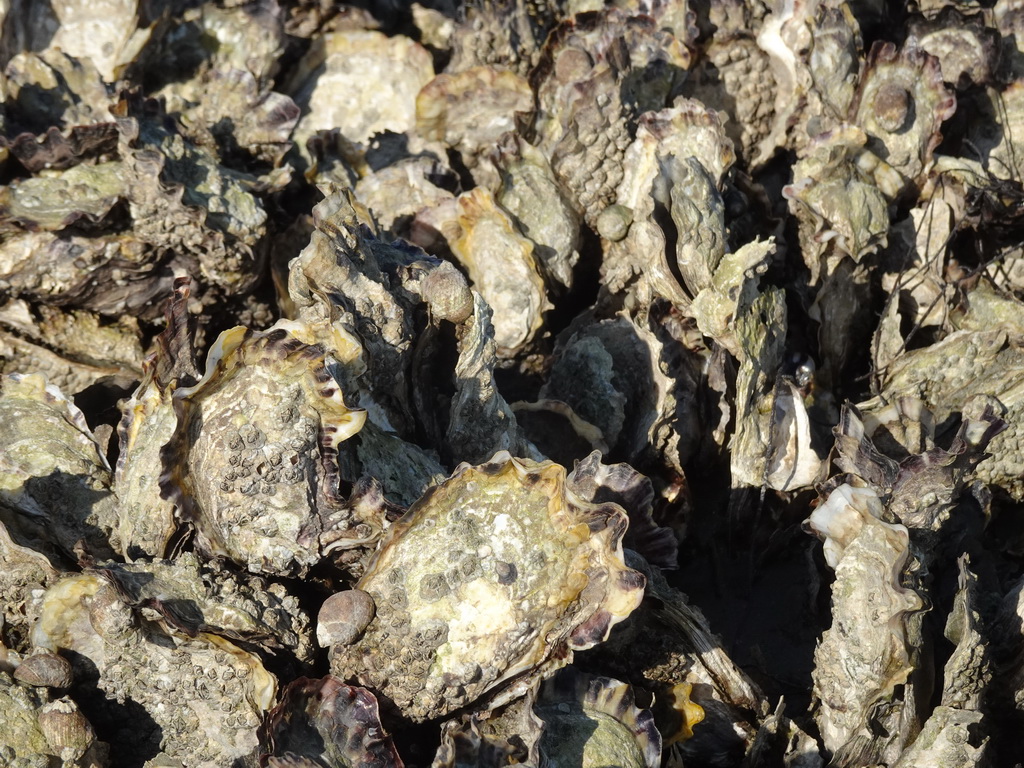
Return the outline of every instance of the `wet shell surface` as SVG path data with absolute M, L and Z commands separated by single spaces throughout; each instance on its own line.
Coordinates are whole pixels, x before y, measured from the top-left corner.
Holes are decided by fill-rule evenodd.
M 430 491 L 391 528 L 377 556 L 356 587 L 373 596 L 377 614 L 357 644 L 333 648 L 332 669 L 339 677 L 354 677 L 392 702 L 404 715 L 416 721 L 437 718 L 477 700 L 501 684 L 564 664 L 571 651 L 590 647 L 606 637 L 613 624 L 625 619 L 642 598 L 644 578 L 623 565 L 620 541 L 626 525 L 625 512 L 615 504 L 588 505 L 565 488 L 565 469 L 550 462 L 536 463 L 498 453 L 484 466 L 462 465 L 450 479 Z M 498 699 L 508 698 L 508 685 Z

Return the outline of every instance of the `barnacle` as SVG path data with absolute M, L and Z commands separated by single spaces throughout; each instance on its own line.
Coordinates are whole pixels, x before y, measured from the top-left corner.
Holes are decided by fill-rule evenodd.
M 1024 325 L 1024 3 L 921 0 L 909 8 L 877 1 L 456 0 L 347 6 L 322 0 L 9 1 L 0 3 L 0 765 L 19 766 L 438 766 L 896 766 L 1013 764 L 1024 715 L 1021 407 Z

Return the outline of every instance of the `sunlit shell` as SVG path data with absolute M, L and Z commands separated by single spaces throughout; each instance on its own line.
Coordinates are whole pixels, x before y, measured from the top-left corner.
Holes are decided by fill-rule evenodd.
M 431 56 L 422 46 L 403 36 L 388 37 L 375 30 L 344 30 L 319 36 L 293 73 L 286 90 L 304 112 L 294 138 L 300 146 L 317 130 L 337 128 L 350 140 L 363 143 L 376 133 L 387 131 L 403 132 L 415 127 L 416 95 L 434 76 Z
M 256 727 L 276 696 L 276 681 L 257 658 L 222 637 L 202 632 L 189 636 L 141 614 L 120 599 L 114 587 L 98 574 L 70 575 L 47 592 L 32 638 L 36 647 L 70 654 L 76 669 L 76 679 L 88 701 L 92 721 L 100 729 L 116 735 L 118 754 L 125 757 L 153 753 L 160 747 L 187 766 L 223 766 L 250 753 L 256 747 Z M 149 719 L 139 722 L 126 719 L 117 701 L 131 700 L 146 710 Z
M 867 135 L 855 126 L 845 124 L 819 136 L 809 145 L 806 156 L 793 167 L 793 183 L 783 188 L 783 195 L 790 201 L 790 207 L 800 222 L 804 258 L 811 270 L 812 280 L 816 280 L 822 266 L 820 260 L 830 242 L 844 254 L 858 260 L 885 244 L 889 228 L 888 195 L 898 192 L 899 184 L 881 188 L 865 169 Z
M 173 434 L 177 424 L 172 398 L 175 387 L 192 386 L 200 378 L 195 364 L 187 306 L 191 282 L 185 278 L 175 281 L 175 292 L 167 310 L 167 328 L 157 337 L 157 350 L 145 364 L 142 383 L 124 404 L 118 430 L 120 449 L 115 474 L 115 488 L 119 501 L 119 535 L 123 554 L 132 559 L 142 554 L 158 558 L 164 556 L 167 545 L 177 526 L 174 502 L 161 496 L 159 481 L 162 471 L 161 450 Z
M 58 572 L 47 557 L 36 549 L 20 544 L 13 539 L 5 524 L 0 523 L 0 561 L 5 564 L 0 576 L 0 601 L 3 623 L 0 627 L 10 643 L 16 638 L 23 639 L 27 636 L 31 624 L 37 616 L 43 591 L 57 581 Z M 0 656 L 3 656 L 3 644 L 0 642 Z
M 544 724 L 539 746 L 544 764 L 554 766 L 580 765 L 584 768 L 658 768 L 661 763 L 662 739 L 650 711 L 636 707 L 632 689 L 622 682 L 608 678 L 585 675 L 569 667 L 544 683 L 534 709 Z
M 138 25 L 139 0 L 103 0 L 97 3 L 86 0 L 60 0 L 46 5 L 52 15 L 49 19 L 34 19 L 37 29 L 49 27 L 55 31 L 47 42 L 50 48 L 60 49 L 77 58 L 90 58 L 107 82 L 114 83 L 121 71 L 149 36 L 149 29 L 140 29 Z
M 930 164 L 933 150 L 941 139 L 939 131 L 941 123 L 950 117 L 956 109 L 956 98 L 943 86 L 939 60 L 919 49 L 906 48 L 898 51 L 893 43 L 875 43 L 869 54 L 854 103 L 851 107 L 851 120 L 862 128 L 870 139 L 867 147 L 910 180 L 918 177 Z
M 1009 425 L 1006 430 L 994 436 L 986 449 L 991 457 L 977 466 L 976 473 L 979 480 L 998 486 L 1015 498 L 1024 498 L 1024 483 L 1021 479 L 1024 468 L 1021 451 L 1020 413 L 1024 403 L 1020 396 L 1024 365 L 1024 348 L 1004 329 L 997 327 L 978 331 L 965 330 L 952 333 L 942 340 L 928 347 L 906 353 L 890 366 L 881 389 L 884 400 L 890 402 L 909 396 L 922 399 L 934 413 L 935 422 L 941 423 L 953 413 L 966 414 L 972 401 L 983 408 L 987 401 L 999 409 L 996 413 Z M 884 406 L 884 402 L 873 400 L 862 404 L 866 412 L 873 412 Z
M 0 502 L 16 513 L 6 521 L 17 538 L 31 540 L 44 548 L 55 548 L 71 557 L 78 545 L 95 557 L 112 557 L 118 546 L 116 538 L 116 500 L 110 490 L 110 468 L 81 411 L 57 389 L 47 384 L 43 376 L 12 374 L 0 377 L 0 443 L 4 448 L 0 453 Z
M 567 663 L 573 649 L 585 649 L 604 640 L 612 625 L 628 616 L 642 598 L 643 577 L 622 565 L 620 540 L 626 526 L 626 514 L 615 504 L 592 505 L 581 501 L 565 485 L 565 470 L 556 464 L 514 459 L 502 452 L 480 467 L 461 465 L 450 479 L 427 494 L 392 526 L 376 558 L 356 587 L 373 596 L 377 615 L 357 644 L 333 648 L 332 671 L 340 677 L 353 677 L 389 699 L 405 716 L 417 721 L 436 718 L 478 700 L 504 682 L 498 702 L 513 697 L 523 679 Z
M 727 128 L 740 153 L 756 162 L 767 160 L 760 146 L 772 134 L 774 106 L 777 89 L 769 56 L 747 33 L 731 36 L 727 34 L 718 35 L 706 48 L 682 90 L 686 95 L 728 115 Z
M 0 373 L 38 373 L 67 395 L 75 396 L 94 385 L 114 384 L 130 386 L 137 380 L 142 368 L 141 330 L 136 318 L 126 315 L 114 321 L 84 309 L 62 310 L 46 303 L 33 308 L 24 299 L 12 299 L 0 306 Z
M 175 433 L 164 449 L 165 472 L 160 485 L 197 529 L 203 549 L 226 556 L 254 571 L 284 574 L 301 572 L 321 558 L 321 536 L 333 527 L 347 528 L 348 520 L 339 497 L 338 445 L 361 429 L 366 413 L 346 408 L 340 389 L 326 369 L 323 349 L 300 342 L 283 323 L 271 331 L 255 333 L 240 327 L 224 332 L 210 351 L 205 376 L 194 386 L 175 390 L 174 401 L 178 421 Z M 371 542 L 380 531 L 361 521 L 345 534 L 354 546 Z
M 993 76 L 998 55 L 999 36 L 994 29 L 987 27 L 981 14 L 966 15 L 954 6 L 946 6 L 936 17 L 928 19 L 913 18 L 908 26 L 908 40 L 939 60 L 944 81 L 956 87 L 962 84 L 983 84 L 989 82 Z
M 826 746 L 834 752 L 854 739 L 866 737 L 869 715 L 876 706 L 887 701 L 896 720 L 906 702 L 892 701 L 894 688 L 905 684 L 917 665 L 920 637 L 908 624 L 909 617 L 926 606 L 904 573 L 913 562 L 907 529 L 902 525 L 884 522 L 884 504 L 873 488 L 856 488 L 843 484 L 833 490 L 826 501 L 813 512 L 808 525 L 825 539 L 825 558 L 837 574 L 833 588 L 833 626 L 825 632 L 815 652 L 814 690 L 821 703 L 816 717 Z M 887 742 L 878 739 L 871 745 L 872 755 L 885 748 Z M 878 621 L 864 622 L 864 615 L 876 616 Z
M 237 573 L 215 562 L 204 564 L 192 552 L 180 553 L 174 560 L 155 560 L 127 565 L 113 564 L 94 570 L 113 585 L 121 601 L 133 608 L 155 612 L 170 629 L 192 636 L 204 631 L 274 651 L 289 649 L 299 660 L 308 661 L 313 651 L 309 618 L 299 605 L 297 598 L 286 593 L 280 585 L 268 583 L 260 577 Z
M 494 310 L 494 338 L 500 354 L 510 355 L 528 343 L 541 327 L 543 312 L 550 308 L 531 242 L 518 233 L 507 214 L 496 205 L 492 195 L 481 187 L 458 197 L 460 237 L 450 244 L 455 256 L 466 269 L 474 287 Z
M 440 140 L 460 152 L 467 167 L 474 168 L 482 150 L 494 145 L 502 134 L 515 129 L 517 113 L 530 113 L 533 107 L 532 93 L 526 80 L 507 70 L 499 70 L 487 67 L 476 67 L 454 74 L 440 74 L 421 90 L 416 100 L 416 119 L 418 132 L 429 139 Z
M 658 28 L 651 18 L 610 10 L 581 14 L 560 24 L 549 37 L 540 62 L 529 76 L 537 97 L 536 144 L 548 158 L 555 173 L 573 198 L 577 210 L 592 226 L 605 207 L 614 201 L 614 191 L 623 177 L 624 156 L 638 115 L 667 106 L 675 85 L 690 62 L 689 51 L 667 31 Z
M 97 741 L 95 732 L 74 701 L 66 697 L 49 702 L 41 690 L 15 683 L 7 673 L 0 671 L 0 736 L 4 758 L 10 765 L 40 766 L 61 765 L 97 768 L 107 765 L 107 745 Z

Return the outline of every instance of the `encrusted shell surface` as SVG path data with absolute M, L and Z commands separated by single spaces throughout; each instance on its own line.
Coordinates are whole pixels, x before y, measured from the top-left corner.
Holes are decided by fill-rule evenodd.
M 533 107 L 532 93 L 526 80 L 510 71 L 484 67 L 475 67 L 456 73 L 438 75 L 421 90 L 416 99 L 416 117 L 417 131 L 426 138 L 443 141 L 460 152 L 468 168 L 476 166 L 481 152 L 494 145 L 502 134 L 514 130 L 517 113 L 530 113 Z
M 187 306 L 191 280 L 184 278 L 175 281 L 174 294 L 167 310 L 167 328 L 157 337 L 157 350 L 145 363 L 142 380 L 134 393 L 124 404 L 118 430 L 120 449 L 114 477 L 115 490 L 119 500 L 119 536 L 123 554 L 132 559 L 141 554 L 161 558 L 178 524 L 174 502 L 161 496 L 158 482 L 163 470 L 161 450 L 173 435 L 177 422 L 172 396 L 175 388 L 193 385 L 200 378 L 195 363 Z
M 827 563 L 837 571 L 833 589 L 833 625 L 824 635 L 815 652 L 814 686 L 821 703 L 816 719 L 827 747 L 833 751 L 854 747 L 864 737 L 873 708 L 883 702 L 891 702 L 885 719 L 896 722 L 911 715 L 903 701 L 892 701 L 895 687 L 905 685 L 916 666 L 921 642 L 920 633 L 908 619 L 923 610 L 926 604 L 903 575 L 913 562 L 906 526 L 883 521 L 884 505 L 873 488 L 856 488 L 843 484 L 836 488 L 810 518 L 809 527 L 824 537 Z M 887 741 L 877 740 L 871 747 L 871 755 L 879 755 L 887 746 Z M 863 622 L 864 610 L 879 618 L 872 623 Z M 891 739 L 903 740 L 896 731 Z
M 510 355 L 530 342 L 541 326 L 543 312 L 550 308 L 532 243 L 517 231 L 508 215 L 496 205 L 493 196 L 483 188 L 477 188 L 457 198 L 460 235 L 450 245 L 453 253 L 467 271 L 474 286 L 496 313 L 494 317 L 494 337 L 500 355 Z
M 50 589 L 44 599 L 41 617 L 33 631 L 33 643 L 39 648 L 70 653 L 76 664 L 76 690 L 87 702 L 96 727 L 116 737 L 119 755 L 134 759 L 155 754 L 160 747 L 187 766 L 223 766 L 250 753 L 256 746 L 256 727 L 276 696 L 276 680 L 255 656 L 217 635 L 201 632 L 190 636 L 143 615 L 121 599 L 113 585 L 98 574 L 71 575 Z M 128 700 L 144 708 L 150 717 L 141 721 L 127 719 L 116 702 Z
M 91 555 L 110 558 L 117 548 L 115 499 L 110 491 L 110 468 L 82 413 L 71 400 L 37 374 L 26 375 L 12 374 L 0 377 L 0 446 L 0 504 L 16 514 L 5 516 L 7 525 L 23 540 L 46 543 L 43 548 L 53 548 L 71 556 L 80 541 Z
M 956 110 L 956 98 L 943 84 L 939 61 L 922 50 L 911 48 L 898 49 L 891 43 L 879 43 L 873 46 L 866 62 L 860 85 L 850 112 L 852 121 L 863 128 L 870 138 L 869 148 L 908 178 L 915 179 L 929 165 L 933 151 L 940 139 L 939 126 Z
M 0 757 L 7 765 L 31 768 L 44 768 L 55 764 L 77 768 L 100 768 L 107 765 L 107 745 L 97 741 L 95 733 L 75 702 L 66 697 L 47 703 L 44 693 L 36 689 L 15 683 L 7 673 L 0 671 L 0 732 L 2 739 Z
M 180 388 L 173 393 L 178 426 L 163 452 L 167 472 L 160 482 L 164 492 L 172 496 L 198 531 L 204 549 L 229 557 L 256 572 L 287 574 L 301 572 L 321 558 L 321 535 L 332 527 L 348 524 L 339 496 L 338 445 L 361 429 L 366 413 L 346 407 L 340 388 L 325 368 L 325 351 L 294 338 L 285 322 L 271 331 L 255 333 L 240 327 L 222 333 L 209 354 L 205 376 L 193 387 Z M 346 534 L 353 545 L 367 544 L 380 532 L 360 521 Z
M 304 113 L 294 135 L 300 147 L 316 130 L 338 128 L 350 140 L 363 143 L 376 133 L 387 131 L 403 132 L 415 126 L 417 93 L 434 77 L 433 63 L 427 50 L 408 38 L 400 36 L 390 37 L 374 30 L 343 30 L 319 37 L 295 70 L 286 89 Z M 373 108 L 363 108 L 372 102 Z
M 565 485 L 565 469 L 550 462 L 537 463 L 497 453 L 489 463 L 476 467 L 461 465 L 450 479 L 431 491 L 391 528 L 376 558 L 356 587 L 372 595 L 378 612 L 357 644 L 333 648 L 332 669 L 339 677 L 354 677 L 389 699 L 405 716 L 417 721 L 436 718 L 478 700 L 498 686 L 565 664 L 573 649 L 588 648 L 604 639 L 612 625 L 628 616 L 642 598 L 644 578 L 623 565 L 620 541 L 626 525 L 625 513 L 615 504 L 592 505 L 581 501 Z M 517 685 L 503 687 L 497 699 L 514 697 Z

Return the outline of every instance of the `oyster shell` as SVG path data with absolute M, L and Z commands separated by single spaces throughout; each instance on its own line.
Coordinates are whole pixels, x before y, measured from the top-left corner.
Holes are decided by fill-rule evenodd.
M 320 679 L 299 678 L 288 685 L 282 693 L 280 701 L 269 714 L 261 730 L 261 761 L 271 757 L 289 758 L 291 762 L 274 762 L 273 758 L 266 764 L 284 766 L 314 765 L 375 766 L 382 768 L 399 768 L 403 764 L 392 742 L 380 722 L 377 703 L 373 695 L 364 689 L 345 685 L 338 678 L 328 676 Z M 297 762 L 305 758 L 309 763 Z
M 343 529 L 349 546 L 367 545 L 380 534 L 380 521 L 352 520 L 339 495 L 338 445 L 360 430 L 365 420 L 365 412 L 346 408 L 339 386 L 327 371 L 323 349 L 303 343 L 290 332 L 291 325 L 284 321 L 270 331 L 254 333 L 242 327 L 223 332 L 211 350 L 204 377 L 192 387 L 178 387 L 173 396 L 177 422 L 174 434 L 162 450 L 166 473 L 161 479 L 162 492 L 172 497 L 198 532 L 200 544 L 209 553 L 227 556 L 256 573 L 299 574 L 322 557 L 322 536 L 334 527 Z
M 810 518 L 809 526 L 825 538 L 825 558 L 837 574 L 833 589 L 833 626 L 824 635 L 815 652 L 815 693 L 821 703 L 816 719 L 826 746 L 845 766 L 874 761 L 891 748 L 897 755 L 913 734 L 914 703 L 918 697 L 927 697 L 928 688 L 909 678 L 918 666 L 922 643 L 919 617 L 926 605 L 910 580 L 915 560 L 909 549 L 909 534 L 904 526 L 883 521 L 884 504 L 872 488 L 854 488 L 845 484 L 836 488 Z M 889 727 L 889 740 L 871 739 L 869 730 L 874 719 L 883 719 Z M 868 624 L 863 621 L 865 606 L 879 621 Z
M 160 747 L 187 767 L 224 765 L 250 754 L 256 747 L 255 729 L 275 698 L 276 680 L 255 656 L 217 635 L 201 633 L 191 637 L 175 630 L 172 624 L 159 620 L 159 615 L 135 609 L 121 599 L 116 588 L 97 573 L 68 576 L 49 590 L 44 598 L 41 616 L 32 633 L 35 647 L 72 654 L 76 671 L 76 695 L 86 702 L 96 728 L 117 744 L 120 757 L 140 761 L 155 755 Z M 126 720 L 122 709 L 129 701 L 144 708 L 149 716 L 143 721 Z M 167 706 L 167 702 L 177 702 L 181 706 Z
M 459 152 L 466 167 L 472 169 L 479 165 L 482 153 L 495 144 L 502 135 L 514 129 L 516 119 L 524 119 L 533 109 L 533 96 L 527 81 L 510 71 L 484 67 L 474 67 L 452 74 L 442 73 L 425 85 L 416 98 L 416 118 L 417 132 L 428 139 L 442 141 Z
M 453 253 L 466 270 L 473 285 L 493 310 L 494 338 L 499 356 L 510 356 L 528 344 L 542 326 L 542 313 L 551 308 L 531 242 L 518 233 L 508 215 L 496 206 L 492 195 L 481 187 L 459 196 L 457 222 L 461 234 L 449 243 Z
M 85 310 L 62 311 L 47 304 L 33 309 L 29 303 L 20 299 L 12 299 L 0 308 L 0 373 L 37 373 L 43 375 L 50 384 L 73 396 L 95 385 L 120 386 L 135 381 L 141 372 L 143 356 L 140 341 L 141 330 L 134 317 L 127 316 L 113 322 Z
M 939 127 L 957 109 L 954 95 L 943 86 L 939 61 L 922 50 L 906 47 L 898 52 L 893 43 L 877 43 L 870 51 L 850 113 L 852 121 L 863 128 L 870 138 L 868 148 L 909 179 L 915 179 L 929 166 L 932 153 L 940 138 Z
M 377 608 L 375 617 L 356 644 L 332 648 L 332 671 L 341 678 L 354 677 L 386 698 L 406 717 L 418 721 L 441 717 L 494 691 L 494 704 L 511 699 L 531 677 L 565 664 L 574 649 L 588 648 L 604 639 L 613 624 L 627 617 L 642 597 L 643 577 L 622 565 L 620 540 L 626 524 L 625 513 L 616 504 L 591 505 L 579 499 L 566 487 L 565 470 L 557 465 L 510 458 L 507 453 L 499 453 L 479 468 L 462 464 L 448 481 L 433 489 L 392 526 L 373 562 L 356 586 L 371 595 Z
M 56 551 L 74 559 L 76 550 L 81 547 L 93 557 L 112 557 L 119 546 L 116 533 L 116 500 L 110 489 L 110 468 L 81 411 L 67 398 L 39 374 L 0 376 L 0 441 L 5 447 L 0 456 L 0 508 L 9 531 L 16 539 L 47 551 Z
M 502 209 L 509 213 L 519 231 L 534 243 L 533 254 L 550 282 L 569 288 L 573 285 L 573 269 L 579 259 L 580 233 L 580 218 L 569 201 L 543 153 L 515 134 L 506 133 L 496 147 L 497 156 L 495 160 L 502 181 L 494 197 Z
M 661 763 L 661 735 L 656 728 L 650 711 L 636 707 L 632 690 L 628 685 L 609 678 L 593 677 L 579 673 L 571 667 L 560 671 L 543 685 L 534 710 L 543 722 L 539 745 L 541 759 L 551 765 L 577 764 L 596 768 L 613 765 L 629 768 L 658 768 Z
M 131 560 L 139 556 L 163 557 L 178 524 L 174 503 L 162 497 L 158 481 L 163 472 L 161 451 L 174 434 L 178 419 L 173 405 L 173 394 L 176 388 L 194 385 L 200 376 L 196 368 L 187 306 L 191 279 L 181 278 L 174 283 L 174 293 L 166 312 L 167 327 L 157 338 L 157 351 L 146 361 L 142 381 L 131 397 L 124 404 L 118 430 L 120 449 L 114 477 L 115 490 L 120 501 L 118 532 L 123 554 Z
M 326 34 L 316 38 L 312 46 L 292 73 L 284 90 L 303 111 L 293 139 L 300 148 L 315 131 L 337 128 L 352 142 L 365 142 L 375 134 L 385 131 L 405 132 L 415 127 L 417 94 L 434 76 L 432 59 L 426 49 L 404 36 L 388 37 L 378 31 L 351 29 Z M 374 104 L 373 109 L 363 109 L 362 104 Z
M 48 766 L 57 761 L 69 768 L 101 768 L 107 764 L 107 744 L 97 740 L 95 732 L 75 703 L 66 697 L 50 702 L 36 689 L 16 684 L 7 673 L 0 671 L 0 738 L 2 742 L 2 757 L 9 765 Z

